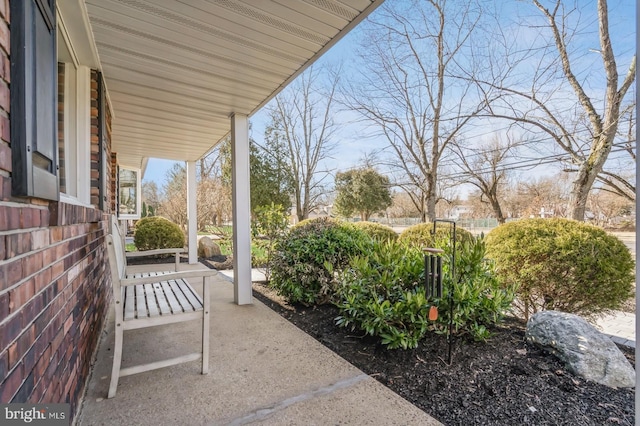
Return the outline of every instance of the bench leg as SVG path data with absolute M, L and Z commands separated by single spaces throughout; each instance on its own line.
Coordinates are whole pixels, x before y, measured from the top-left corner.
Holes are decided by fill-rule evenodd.
M 210 318 L 210 278 L 203 278 L 203 303 L 204 301 L 203 312 L 202 337 L 202 374 L 208 374 L 209 362 L 209 352 Z
M 122 359 L 123 337 L 123 333 L 124 331 L 122 325 L 116 323 L 115 332 L 115 342 L 113 364 L 110 384 L 108 394 L 108 398 L 112 398 L 115 396 L 120 374 L 121 363 Z

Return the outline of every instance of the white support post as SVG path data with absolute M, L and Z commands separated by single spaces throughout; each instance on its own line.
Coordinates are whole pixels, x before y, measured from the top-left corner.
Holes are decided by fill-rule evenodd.
M 234 291 L 234 302 L 240 305 L 252 303 L 251 254 L 250 216 L 249 153 L 248 119 L 247 115 L 233 114 L 231 118 L 232 171 L 233 233 Z
M 188 260 L 189 264 L 195 264 L 198 262 L 197 253 L 197 204 L 196 202 L 197 198 L 196 163 L 193 161 L 187 161 L 187 206 L 188 228 Z

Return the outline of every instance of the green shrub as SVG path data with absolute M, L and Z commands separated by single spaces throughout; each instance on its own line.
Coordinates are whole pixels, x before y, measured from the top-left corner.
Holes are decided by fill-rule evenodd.
M 364 221 L 360 221 L 352 224 L 366 233 L 372 238 L 381 241 L 393 241 L 397 239 L 398 235 L 391 227 L 377 223 L 373 222 Z
M 511 305 L 514 298 L 514 286 L 502 284 L 495 272 L 494 263 L 486 259 L 486 243 L 482 237 L 461 240 L 456 243 L 456 252 L 455 285 L 453 289 L 453 334 L 469 333 L 477 340 L 486 340 L 489 336 L 488 326 L 500 322 Z M 452 253 L 451 243 L 446 243 L 443 248 L 445 251 L 443 265 L 443 298 L 437 302 L 439 309 L 439 315 L 435 326 L 436 332 L 443 333 L 447 332 L 450 316 L 450 302 L 449 295 L 453 278 L 450 272 Z
M 277 239 L 285 233 L 288 227 L 288 219 L 284 206 L 271 203 L 271 205 L 259 206 L 255 208 L 254 217 L 252 221 L 253 247 L 252 248 L 252 267 L 264 267 L 266 282 L 270 281 L 271 269 L 271 260 Z
M 594 226 L 566 219 L 527 219 L 501 225 L 490 232 L 487 238 L 487 255 L 495 261 L 497 272 L 504 282 L 517 286 L 517 311 L 526 319 L 533 313 L 542 310 L 557 310 L 589 317 L 617 308 L 632 295 L 634 263 L 627 247 L 617 238 Z
M 173 248 L 184 247 L 185 243 L 184 234 L 178 225 L 160 216 L 149 217 L 143 218 L 136 222 L 134 236 L 134 244 L 138 250 L 149 250 L 167 248 Z
M 340 313 L 335 322 L 340 326 L 361 330 L 370 335 L 380 337 L 382 342 L 391 349 L 400 348 L 415 348 L 428 329 L 428 307 L 423 284 L 424 262 L 421 250 L 396 241 L 376 241 L 370 254 L 352 258 L 351 266 L 341 274 L 341 281 L 338 306 Z
M 348 265 L 349 257 L 369 252 L 372 241 L 364 232 L 347 223 L 325 218 L 308 221 L 293 228 L 276 242 L 271 264 L 271 286 L 290 303 L 301 303 L 307 305 L 328 303 L 334 299 L 337 283 L 336 274 Z
M 438 247 L 444 241 L 449 241 L 452 228 L 449 224 L 443 223 L 437 223 L 435 236 L 432 232 L 433 230 L 433 223 L 420 223 L 406 228 L 399 236 L 399 241 L 405 241 L 419 248 L 430 247 Z M 468 231 L 462 228 L 456 227 L 456 240 L 459 242 L 473 240 L 473 235 Z
M 319 222 L 336 224 L 343 223 L 347 223 L 330 217 L 319 217 L 317 218 L 310 218 L 302 220 L 297 223 L 293 225 L 293 228 L 303 227 L 306 226 L 311 223 L 315 223 Z
M 452 249 L 446 242 L 443 246 L 445 252 L 443 266 L 443 299 L 425 300 L 424 279 L 424 259 L 422 250 L 405 242 L 385 242 L 377 242 L 369 255 L 352 259 L 351 267 L 343 272 L 341 279 L 338 325 L 361 330 L 370 335 L 380 337 L 382 342 L 390 348 L 415 348 L 430 326 L 437 332 L 447 332 L 450 317 L 448 293 L 452 282 L 449 272 Z M 483 239 L 472 239 L 456 245 L 456 268 L 457 282 L 453 294 L 453 333 L 470 333 L 475 339 L 484 340 L 489 336 L 487 326 L 499 322 L 513 299 L 513 293 L 503 289 L 493 272 L 492 264 L 484 261 L 485 247 Z M 429 307 L 434 304 L 439 307 L 439 315 L 435 324 L 428 321 Z

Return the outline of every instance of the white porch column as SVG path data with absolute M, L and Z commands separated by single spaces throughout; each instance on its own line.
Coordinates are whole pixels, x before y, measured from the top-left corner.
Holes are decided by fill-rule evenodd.
M 249 177 L 249 152 L 248 119 L 247 115 L 233 114 L 231 118 L 232 173 L 233 234 L 234 288 L 234 302 L 240 305 L 252 303 L 251 259 L 250 206 Z
M 196 163 L 193 161 L 187 161 L 187 207 L 188 229 L 188 260 L 189 264 L 194 264 L 198 262 L 197 253 L 197 204 L 196 202 L 197 198 Z

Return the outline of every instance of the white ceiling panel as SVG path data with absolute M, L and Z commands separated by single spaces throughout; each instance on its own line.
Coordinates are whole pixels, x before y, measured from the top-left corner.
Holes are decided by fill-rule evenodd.
M 140 168 L 149 157 L 189 161 L 195 161 L 205 154 L 230 131 L 230 114 L 253 114 L 378 6 L 382 0 L 83 0 L 113 110 L 112 147 L 121 165 Z

